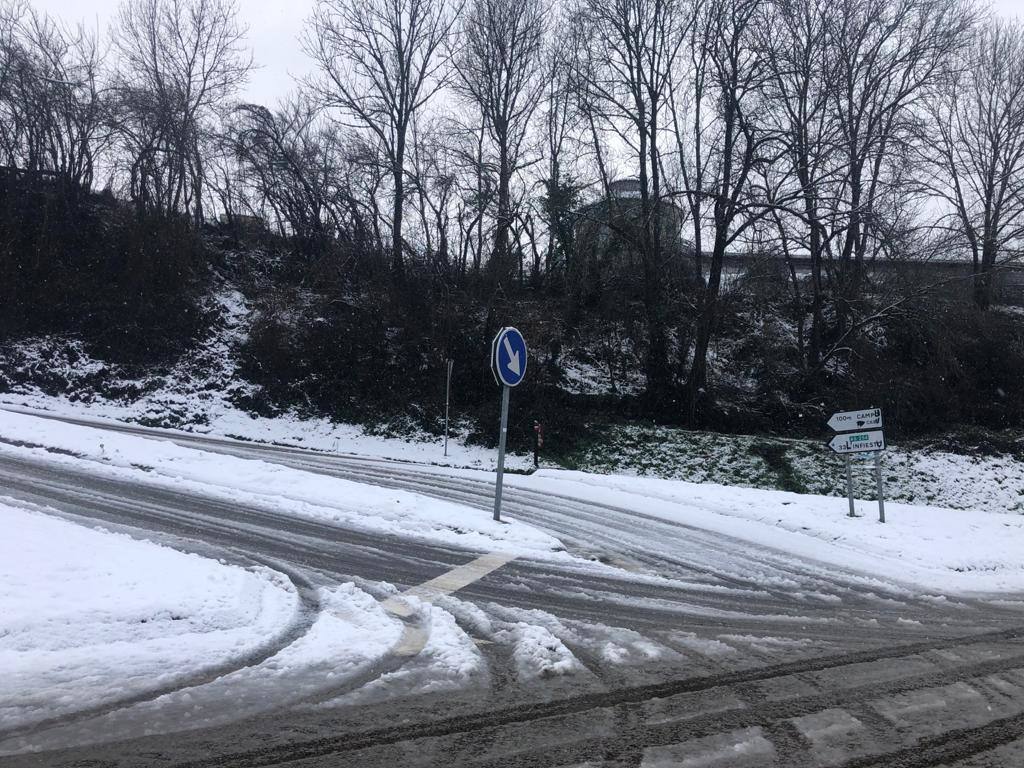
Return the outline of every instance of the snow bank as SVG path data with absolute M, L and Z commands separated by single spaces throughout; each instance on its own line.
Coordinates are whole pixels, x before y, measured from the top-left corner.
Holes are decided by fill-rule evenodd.
M 121 403 L 96 396 L 88 402 L 34 392 L 6 393 L 0 395 L 0 404 L 78 418 L 105 419 L 169 429 L 178 429 L 186 433 L 235 438 L 276 445 L 307 448 L 335 453 L 429 463 L 441 466 L 466 467 L 493 470 L 496 465 L 496 450 L 466 444 L 464 431 L 453 431 L 449 439 L 448 456 L 444 455 L 442 438 L 422 433 L 399 437 L 372 434 L 360 425 L 333 422 L 327 419 L 302 417 L 293 413 L 285 413 L 273 418 L 254 416 L 222 400 L 204 400 L 187 393 L 161 388 L 159 403 L 152 402 L 152 394 L 139 401 Z M 525 469 L 532 467 L 532 457 L 506 453 L 506 468 Z
M 506 518 L 506 523 L 493 522 L 489 513 L 403 491 L 383 488 L 307 472 L 259 460 L 244 459 L 183 447 L 161 440 L 143 438 L 0 410 L 0 438 L 8 442 L 28 444 L 31 448 L 0 444 L 0 452 L 31 452 L 41 459 L 142 483 L 225 499 L 234 503 L 270 509 L 394 535 L 432 540 L 481 551 L 496 551 L 548 556 L 563 547 L 557 539 L 530 526 Z M 52 453 L 52 449 L 73 454 L 69 456 Z
M 547 678 L 574 674 L 583 670 L 583 666 L 561 640 L 545 627 L 520 622 L 506 630 L 500 630 L 495 636 L 499 641 L 512 643 L 513 649 L 513 656 L 520 679 Z
M 292 585 L 281 575 L 263 568 L 244 569 L 109 532 L 90 529 L 37 512 L 0 502 L 0 681 L 0 732 L 73 711 L 84 704 L 93 707 L 195 675 L 261 649 L 289 627 L 298 615 L 299 599 Z
M 938 593 L 1024 592 L 1024 517 L 969 510 L 957 510 L 897 503 L 886 503 L 887 524 L 878 523 L 876 502 L 857 501 L 857 518 L 849 518 L 847 499 L 669 480 L 551 470 L 542 470 L 531 476 L 509 476 L 509 485 L 613 505 L 722 534 L 813 560 L 904 583 L 912 583 Z

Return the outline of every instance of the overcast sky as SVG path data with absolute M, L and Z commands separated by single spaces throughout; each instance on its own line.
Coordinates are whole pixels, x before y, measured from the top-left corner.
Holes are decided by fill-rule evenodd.
M 306 20 L 312 13 L 314 0 L 238 0 L 241 18 L 249 28 L 248 43 L 252 47 L 256 69 L 250 74 L 249 83 L 243 95 L 244 100 L 267 104 L 272 104 L 293 88 L 292 75 L 302 75 L 309 71 L 310 64 L 302 52 L 298 38 Z M 84 21 L 90 28 L 98 25 L 104 30 L 115 17 L 121 0 L 30 0 L 34 7 L 70 22 Z
M 305 74 L 311 66 L 301 50 L 298 38 L 305 21 L 311 14 L 314 0 L 237 0 L 242 17 L 249 28 L 248 41 L 252 48 L 257 69 L 252 73 L 243 98 L 257 103 L 272 104 L 291 89 L 293 84 L 292 76 Z M 98 25 L 104 30 L 115 14 L 121 0 L 31 0 L 35 7 L 70 22 L 83 21 L 92 27 Z M 993 6 L 1004 15 L 1024 15 L 1024 0 L 994 0 Z

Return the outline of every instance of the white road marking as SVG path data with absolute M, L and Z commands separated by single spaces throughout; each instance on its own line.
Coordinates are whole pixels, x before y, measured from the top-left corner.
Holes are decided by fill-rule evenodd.
M 408 590 L 383 602 L 382 606 L 386 612 L 397 618 L 406 620 L 418 611 L 406 598 L 413 597 L 429 604 L 439 597 L 455 592 L 481 579 L 514 559 L 516 555 L 504 553 L 488 553 Z M 409 657 L 418 655 L 422 650 L 429 636 L 429 628 L 406 624 L 401 638 L 392 651 L 393 655 Z

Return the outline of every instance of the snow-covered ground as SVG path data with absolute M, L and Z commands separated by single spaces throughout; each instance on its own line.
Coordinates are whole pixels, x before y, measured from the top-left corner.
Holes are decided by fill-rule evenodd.
M 170 732 L 226 722 L 342 688 L 381 660 L 401 639 L 404 625 L 369 594 L 351 583 L 322 587 L 304 601 L 288 577 L 263 566 L 240 567 L 100 529 L 90 528 L 2 499 L 0 513 L 4 534 L 0 539 L 0 747 L 0 755 L 130 737 L 139 733 Z M 443 638 L 430 639 L 435 647 L 444 648 Z M 44 731 L 30 728 L 46 723 Z
M 608 475 L 544 469 L 530 475 L 506 475 L 506 484 L 631 509 L 786 552 L 807 559 L 926 588 L 937 593 L 1024 592 L 1024 516 L 996 514 L 984 508 L 956 510 L 941 507 L 887 502 L 887 524 L 877 523 L 877 505 L 871 500 L 858 501 L 858 518 L 848 518 L 846 498 L 621 475 Z M 547 558 L 569 558 L 556 537 L 521 522 L 495 524 L 486 512 L 412 493 L 356 483 L 258 460 L 240 458 L 178 446 L 173 443 L 0 410 L 0 452 L 31 453 L 46 461 L 164 487 L 179 488 L 239 503 L 334 522 L 343 526 L 485 550 Z M 432 472 L 486 479 L 490 475 L 474 470 L 433 467 Z
M 151 395 L 129 402 L 120 402 L 97 397 L 89 401 L 75 400 L 63 395 L 51 396 L 36 392 L 0 393 L 0 404 L 49 412 L 65 416 L 103 419 L 181 430 L 196 434 L 237 438 L 263 443 L 333 452 L 436 464 L 442 466 L 468 467 L 493 469 L 496 464 L 496 450 L 465 443 L 463 430 L 450 436 L 447 456 L 444 452 L 443 439 L 425 434 L 396 437 L 371 434 L 362 426 L 286 413 L 271 418 L 252 415 L 236 407 L 224 398 L 216 397 L 206 401 L 180 397 L 181 405 L 191 409 L 188 418 L 167 418 L 166 401 L 155 403 Z M 532 467 L 532 457 L 507 453 L 506 468 L 525 469 Z
M 621 507 L 701 529 L 720 533 L 772 549 L 905 584 L 913 584 L 940 595 L 979 592 L 1024 593 L 1024 516 L 999 514 L 978 510 L 956 510 L 891 502 L 886 504 L 886 524 L 879 523 L 877 503 L 862 499 L 856 503 L 857 518 L 848 517 L 847 499 L 841 498 L 650 478 L 550 470 L 542 470 L 530 476 L 509 476 L 509 485 Z
M 156 697 L 88 719 L 61 724 L 33 734 L 0 741 L 0 754 L 45 750 L 62 746 L 128 739 L 141 733 L 169 733 L 224 724 L 320 696 L 330 696 L 332 691 L 349 687 L 394 648 L 402 636 L 402 624 L 387 614 L 375 599 L 351 583 L 317 589 L 320 611 L 302 636 L 258 664 L 243 666 L 199 685 L 176 689 Z
M 499 551 L 555 558 L 563 548 L 558 539 L 510 518 L 498 524 L 485 512 L 399 490 L 392 490 L 298 470 L 277 464 L 182 447 L 164 440 L 143 438 L 0 409 L 0 453 L 31 454 L 44 461 L 125 479 L 141 484 L 180 489 L 257 508 L 270 509 L 337 523 L 348 527 L 451 544 L 481 551 Z
M 0 504 L 0 692 L 0 732 L 70 712 L 85 702 L 97 706 L 193 677 L 273 646 L 298 619 L 300 599 L 293 585 L 280 574 L 262 567 L 244 568 L 177 551 L 123 535 L 91 529 L 3 500 Z

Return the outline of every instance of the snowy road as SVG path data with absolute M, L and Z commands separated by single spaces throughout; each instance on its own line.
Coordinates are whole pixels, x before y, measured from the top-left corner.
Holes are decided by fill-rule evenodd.
M 408 619 L 405 631 L 414 637 L 425 612 L 434 617 L 429 634 L 357 675 L 332 680 L 322 667 L 297 667 L 271 680 L 237 672 L 231 686 L 215 681 L 151 703 L 66 720 L 0 743 L 0 753 L 27 747 L 51 751 L 0 758 L 0 765 L 209 765 L 468 765 L 907 766 L 1024 764 L 1024 613 L 1015 599 L 948 596 L 758 547 L 726 535 L 632 509 L 524 487 L 513 479 L 506 491 L 506 514 L 557 536 L 580 560 L 520 557 L 501 566 Z M 151 537 L 185 550 L 275 564 L 320 589 L 354 581 L 383 602 L 391 595 L 381 582 L 405 591 L 477 560 L 480 552 L 345 527 L 179 490 L 149 486 L 5 453 L 0 456 L 0 486 L 4 496 Z M 177 444 L 458 502 L 488 512 L 492 490 L 490 474 L 334 455 L 175 434 Z M 120 426 L 125 433 L 152 436 L 151 430 Z M 187 738 L 180 730 L 203 726 Z

